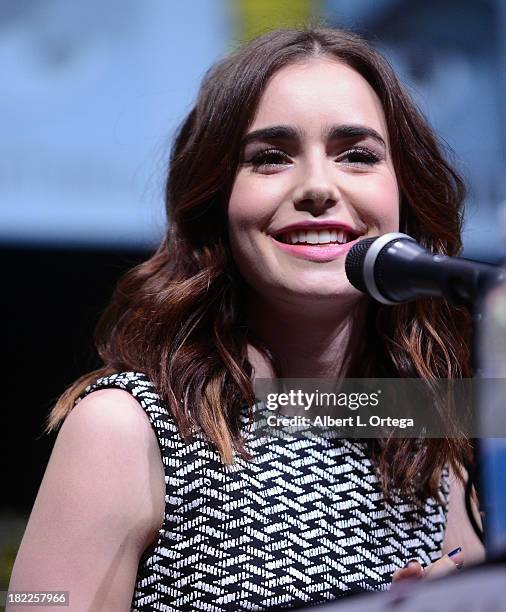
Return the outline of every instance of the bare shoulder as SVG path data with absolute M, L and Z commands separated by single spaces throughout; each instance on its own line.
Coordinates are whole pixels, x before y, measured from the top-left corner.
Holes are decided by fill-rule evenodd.
M 14 567 L 10 588 L 32 590 L 53 588 L 73 591 L 72 599 L 79 609 L 117 610 L 130 606 L 139 559 L 145 549 L 157 535 L 163 521 L 164 501 L 164 472 L 156 436 L 143 409 L 129 393 L 114 388 L 93 392 L 78 403 L 63 423 L 37 496 Z
M 55 461 L 54 470 L 63 470 L 58 476 L 68 481 L 68 485 L 81 489 L 82 483 L 72 479 L 75 475 L 69 473 L 66 467 L 68 458 L 84 478 L 95 478 L 95 485 L 101 495 L 107 492 L 110 499 L 122 500 L 123 504 L 117 503 L 117 512 L 132 514 L 141 519 L 137 523 L 140 530 L 137 535 L 140 547 L 145 547 L 149 542 L 155 527 L 159 528 L 163 516 L 164 496 L 164 473 L 157 439 L 146 414 L 135 398 L 127 392 L 119 389 L 105 389 L 93 392 L 78 403 L 64 422 L 54 447 Z
M 145 445 L 156 444 L 156 439 L 146 414 L 135 398 L 129 392 L 118 389 L 102 389 L 88 395 L 77 404 L 67 417 L 62 426 L 59 438 L 65 438 L 75 437 L 75 443 L 83 439 L 84 433 L 103 442 L 107 437 L 112 442 L 125 447 L 125 451 L 129 451 L 124 435 L 128 436 Z
M 443 548 L 443 555 L 460 546 L 464 554 L 465 564 L 477 563 L 483 561 L 485 556 L 484 548 L 481 542 L 475 533 L 468 518 L 465 506 L 465 492 L 464 485 L 454 472 L 450 470 L 449 482 L 450 488 L 446 531 Z M 479 525 L 481 525 L 481 520 L 475 503 L 472 504 L 475 517 Z M 466 476 L 465 470 L 463 473 Z

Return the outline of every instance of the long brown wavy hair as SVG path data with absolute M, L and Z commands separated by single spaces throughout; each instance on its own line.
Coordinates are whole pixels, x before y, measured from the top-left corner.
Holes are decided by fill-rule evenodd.
M 155 385 L 187 440 L 197 426 L 214 445 L 225 463 L 232 463 L 235 451 L 247 456 L 240 425 L 241 406 L 253 404 L 252 367 L 248 359 L 248 344 L 254 346 L 277 367 L 270 352 L 251 333 L 245 319 L 245 287 L 232 258 L 227 234 L 226 208 L 240 157 L 241 140 L 253 118 L 258 102 L 270 78 L 284 66 L 316 57 L 330 57 L 349 65 L 366 79 L 381 100 L 387 124 L 394 166 L 401 194 L 401 229 L 430 249 L 453 256 L 460 252 L 461 209 L 465 191 L 462 180 L 445 159 L 437 139 L 384 58 L 355 33 L 326 28 L 275 30 L 251 41 L 212 67 L 205 77 L 194 106 L 177 133 L 171 153 L 166 185 L 167 235 L 152 257 L 123 276 L 98 324 L 94 340 L 104 367 L 79 379 L 62 395 L 49 416 L 47 430 L 53 430 L 65 417 L 87 385 L 102 375 L 129 370 L 144 372 Z M 360 375 L 435 379 L 470 377 L 469 320 L 467 313 L 440 299 L 426 298 L 392 308 L 369 302 L 367 318 L 367 349 L 362 356 Z M 384 490 L 416 491 L 419 496 L 437 495 L 441 470 L 447 463 L 457 469 L 469 455 L 469 444 L 464 438 L 445 439 L 393 439 L 371 442 L 371 454 L 375 458 Z M 452 419 L 443 405 L 434 402 L 442 420 Z

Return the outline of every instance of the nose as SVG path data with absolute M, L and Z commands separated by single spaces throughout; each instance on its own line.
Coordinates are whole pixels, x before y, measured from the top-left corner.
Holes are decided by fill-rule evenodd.
M 336 182 L 336 174 L 331 162 L 326 159 L 314 160 L 301 169 L 300 179 L 293 192 L 293 201 L 295 209 L 307 211 L 316 216 L 320 215 L 328 209 L 337 204 L 340 198 L 339 189 Z

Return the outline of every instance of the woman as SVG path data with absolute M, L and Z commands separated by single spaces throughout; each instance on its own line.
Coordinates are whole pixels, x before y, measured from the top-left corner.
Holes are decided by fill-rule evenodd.
M 51 429 L 64 419 L 14 567 L 11 589 L 67 589 L 75 609 L 231 610 L 288 607 L 316 603 L 360 590 L 386 589 L 393 579 L 443 573 L 483 554 L 464 516 L 460 466 L 470 453 L 462 439 L 351 442 L 327 433 L 318 438 L 261 438 L 247 432 L 245 407 L 254 405 L 254 377 L 324 378 L 376 376 L 442 378 L 469 376 L 468 323 L 465 313 L 431 298 L 395 308 L 375 305 L 349 285 L 344 270 L 345 254 L 356 239 L 402 230 L 428 247 L 452 255 L 460 250 L 460 209 L 464 193 L 461 180 L 445 161 L 428 126 L 400 86 L 385 60 L 356 35 L 329 29 L 276 31 L 259 37 L 216 65 L 206 76 L 196 103 L 175 139 L 167 182 L 168 235 L 152 258 L 124 277 L 96 332 L 104 368 L 81 379 L 59 400 L 48 423 Z

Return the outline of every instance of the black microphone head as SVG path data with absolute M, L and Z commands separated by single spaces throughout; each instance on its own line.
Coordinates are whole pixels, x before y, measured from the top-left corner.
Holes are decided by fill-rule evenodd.
M 406 241 L 416 245 L 423 253 L 423 248 L 416 243 L 413 238 L 405 234 L 397 232 L 392 232 L 378 236 L 364 239 L 356 243 L 348 252 L 345 262 L 345 269 L 349 282 L 358 290 L 369 295 L 383 304 L 394 304 L 404 300 L 392 299 L 382 281 L 382 272 L 381 268 L 385 254 L 389 252 L 390 246 L 400 241 Z
M 378 237 L 372 237 L 361 240 L 352 247 L 348 253 L 345 260 L 345 269 L 348 280 L 356 289 L 367 294 L 368 291 L 365 284 L 363 270 L 363 266 L 366 255 L 371 245 Z

